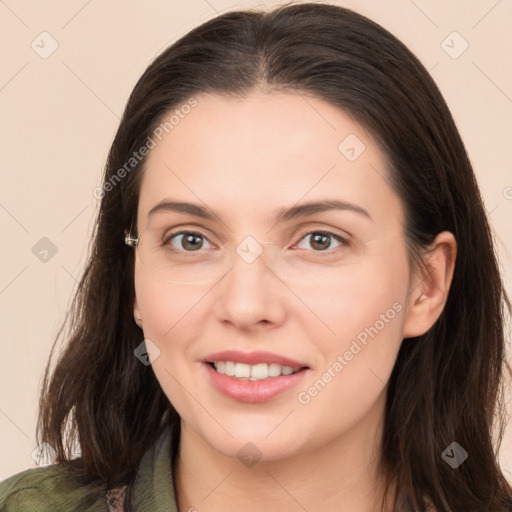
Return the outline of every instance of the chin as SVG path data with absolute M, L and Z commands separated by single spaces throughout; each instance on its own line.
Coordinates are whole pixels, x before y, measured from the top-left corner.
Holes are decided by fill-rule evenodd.
M 268 425 L 261 422 L 262 427 L 248 427 L 246 422 L 244 426 L 225 425 L 225 427 L 233 437 L 223 432 L 212 437 L 211 430 L 205 435 L 199 433 L 205 442 L 218 452 L 227 457 L 237 458 L 242 462 L 247 459 L 261 461 L 273 461 L 280 460 L 308 451 L 303 439 L 299 438 L 296 432 L 290 432 L 284 429 L 279 433 L 279 426 L 274 432 Z

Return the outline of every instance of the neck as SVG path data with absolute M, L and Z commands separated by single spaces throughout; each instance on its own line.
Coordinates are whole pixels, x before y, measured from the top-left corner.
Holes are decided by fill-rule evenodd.
M 380 400 L 374 409 L 362 420 L 347 431 L 315 450 L 276 460 L 261 460 L 249 468 L 236 458 L 228 457 L 215 450 L 192 429 L 182 422 L 180 445 L 173 472 L 179 511 L 228 512 L 242 510 L 253 512 L 264 510 L 271 512 L 286 510 L 317 510 L 321 508 L 323 512 L 337 512 L 348 509 L 352 512 L 391 511 L 392 491 L 384 510 L 381 505 L 385 480 L 377 472 L 382 430 L 381 422 L 384 400 Z

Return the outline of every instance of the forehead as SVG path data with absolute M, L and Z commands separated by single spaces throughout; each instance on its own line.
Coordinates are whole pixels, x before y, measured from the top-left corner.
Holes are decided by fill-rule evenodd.
M 367 131 L 336 106 L 303 93 L 257 92 L 242 98 L 212 94 L 195 95 L 196 105 L 180 116 L 155 143 L 146 160 L 139 201 L 139 219 L 143 220 L 155 205 L 167 197 L 201 203 L 220 215 L 236 221 L 243 218 L 256 222 L 261 220 L 270 221 L 270 216 L 280 207 L 288 207 L 299 202 L 334 198 L 356 204 L 369 211 L 374 219 L 401 221 L 400 201 L 388 183 L 384 156 Z

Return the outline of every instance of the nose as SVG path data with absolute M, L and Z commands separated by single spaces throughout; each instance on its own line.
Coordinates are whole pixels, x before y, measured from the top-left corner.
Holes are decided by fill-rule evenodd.
M 252 247 L 252 257 L 247 257 L 243 250 L 248 246 L 241 244 L 233 257 L 231 269 L 224 276 L 221 281 L 215 288 L 218 297 L 215 302 L 216 314 L 219 321 L 231 323 L 240 329 L 248 330 L 261 327 L 263 325 L 278 325 L 282 323 L 286 315 L 286 288 L 267 264 L 265 256 L 262 251 L 254 260 L 254 247 Z M 262 242 L 261 247 L 264 252 L 266 244 Z

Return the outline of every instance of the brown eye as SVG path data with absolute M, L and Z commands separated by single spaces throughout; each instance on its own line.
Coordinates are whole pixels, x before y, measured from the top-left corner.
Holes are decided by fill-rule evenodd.
M 203 247 L 205 241 L 207 241 L 206 237 L 200 233 L 184 231 L 181 231 L 176 233 L 172 233 L 166 238 L 165 242 L 166 244 L 171 243 L 171 247 L 179 251 L 192 252 L 197 251 Z M 173 241 L 177 241 L 176 245 Z M 180 240 L 179 237 L 183 237 Z
M 309 246 L 316 250 L 313 252 L 323 252 L 331 248 L 331 244 L 334 239 L 339 245 L 335 247 L 344 246 L 348 246 L 349 244 L 348 240 L 334 233 L 325 231 L 313 231 L 308 233 L 301 238 L 301 242 L 310 236 Z M 328 252 L 334 252 L 333 250 Z

